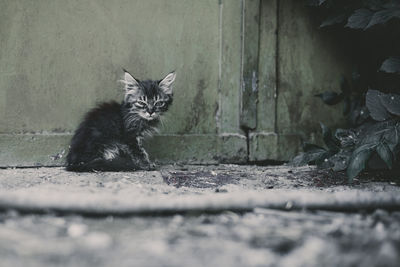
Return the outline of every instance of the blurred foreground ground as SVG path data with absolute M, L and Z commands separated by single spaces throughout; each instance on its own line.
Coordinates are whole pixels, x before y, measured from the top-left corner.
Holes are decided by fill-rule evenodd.
M 60 168 L 18 169 L 0 169 L 0 266 L 340 266 L 398 266 L 400 259 L 400 190 L 398 177 L 361 179 L 348 186 L 343 176 L 306 167 L 294 168 L 284 166 L 272 167 L 220 165 L 216 166 L 162 166 L 159 171 L 124 173 L 69 173 Z

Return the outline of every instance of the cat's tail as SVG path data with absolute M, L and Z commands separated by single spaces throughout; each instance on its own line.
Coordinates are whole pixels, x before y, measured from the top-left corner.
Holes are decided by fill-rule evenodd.
M 67 171 L 79 172 L 83 172 L 106 171 L 134 171 L 138 169 L 130 160 L 122 159 L 106 160 L 101 158 L 97 158 L 89 162 L 82 162 L 78 164 L 69 164 L 65 167 Z

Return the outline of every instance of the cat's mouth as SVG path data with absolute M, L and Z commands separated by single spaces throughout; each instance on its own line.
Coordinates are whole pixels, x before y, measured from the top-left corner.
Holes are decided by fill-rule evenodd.
M 144 119 L 148 121 L 150 121 L 155 120 L 159 118 L 159 115 L 155 113 L 150 114 L 147 112 L 141 112 L 139 115 Z

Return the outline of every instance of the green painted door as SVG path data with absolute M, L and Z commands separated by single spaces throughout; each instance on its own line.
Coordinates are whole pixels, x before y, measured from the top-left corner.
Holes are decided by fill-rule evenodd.
M 323 122 L 329 126 L 334 127 L 343 126 L 344 118 L 337 107 L 329 107 L 313 96 L 323 91 L 340 91 L 340 78 L 343 73 L 351 73 L 352 61 L 338 48 L 340 40 L 336 37 L 320 30 L 318 22 L 313 19 L 308 8 L 303 1 L 289 0 L 263 0 L 249 2 L 259 5 L 259 30 L 252 30 L 258 33 L 258 40 L 253 33 L 251 39 L 258 42 L 258 50 L 254 49 L 252 53 L 258 55 L 257 60 L 253 59 L 252 67 L 258 79 L 258 88 L 245 96 L 252 99 L 247 110 L 251 111 L 251 123 L 241 122 L 247 128 L 249 143 L 249 161 L 256 162 L 269 160 L 280 161 L 290 160 L 300 149 L 303 142 L 321 143 L 321 139 L 319 122 Z

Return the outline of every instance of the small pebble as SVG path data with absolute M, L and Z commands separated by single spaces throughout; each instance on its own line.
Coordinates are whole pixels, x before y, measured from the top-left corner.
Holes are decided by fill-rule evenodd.
M 215 190 L 216 193 L 224 193 L 229 192 L 225 189 L 221 189 L 217 188 Z
M 286 204 L 285 208 L 289 210 L 293 207 L 293 203 L 290 201 L 289 200 Z
M 79 237 L 83 235 L 87 232 L 87 226 L 83 224 L 79 224 L 73 223 L 68 228 L 67 232 L 69 236 L 74 237 Z

